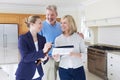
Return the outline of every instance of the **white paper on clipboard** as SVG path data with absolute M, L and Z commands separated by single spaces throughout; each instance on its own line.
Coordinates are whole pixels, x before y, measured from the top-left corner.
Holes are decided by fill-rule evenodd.
M 52 53 L 52 55 L 58 54 L 61 55 L 67 55 L 71 52 L 73 51 L 74 47 L 73 45 L 69 46 L 60 46 L 53 48 Z

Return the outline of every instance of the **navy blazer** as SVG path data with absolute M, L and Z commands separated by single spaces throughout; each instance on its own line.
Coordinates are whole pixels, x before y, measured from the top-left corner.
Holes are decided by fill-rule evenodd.
M 44 48 L 44 43 L 45 45 L 46 41 L 45 37 L 41 36 L 42 35 L 37 34 L 38 43 L 38 47 L 39 51 L 36 51 L 36 49 L 34 43 L 33 38 L 30 32 L 25 33 L 27 34 L 22 35 L 19 37 L 18 46 L 20 52 L 21 58 L 20 62 L 19 62 L 17 70 L 15 74 L 17 76 L 15 77 L 19 79 L 32 80 L 33 77 L 35 73 L 37 67 L 38 71 L 38 72 L 42 78 L 43 74 L 43 71 L 41 65 L 41 63 L 38 67 L 35 62 L 35 61 L 40 58 L 44 58 L 45 54 L 44 54 L 42 49 Z

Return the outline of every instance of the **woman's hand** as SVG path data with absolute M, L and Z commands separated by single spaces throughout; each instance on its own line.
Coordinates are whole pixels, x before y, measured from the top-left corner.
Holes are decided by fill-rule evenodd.
M 41 58 L 42 63 L 43 62 L 48 59 L 48 56 L 43 57 L 45 58 Z
M 76 53 L 72 52 L 68 55 L 75 57 L 77 57 L 81 58 L 82 56 L 82 54 L 80 53 Z
M 39 58 L 37 61 L 37 65 L 42 64 L 40 63 L 45 61 L 49 58 L 47 53 L 46 56 L 43 58 Z
M 57 63 L 60 59 L 60 55 L 58 54 L 54 55 L 52 55 L 53 58 Z
M 45 54 L 48 53 L 49 50 L 51 49 L 52 45 L 51 43 L 46 43 L 44 46 L 43 51 Z

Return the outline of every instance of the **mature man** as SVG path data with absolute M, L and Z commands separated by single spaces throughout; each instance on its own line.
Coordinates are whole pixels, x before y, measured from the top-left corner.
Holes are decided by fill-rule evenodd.
M 57 7 L 54 5 L 48 5 L 46 8 L 46 19 L 47 20 L 43 21 L 43 27 L 40 33 L 42 35 L 46 38 L 46 42 L 51 42 L 53 45 L 54 47 L 54 42 L 55 38 L 61 34 L 62 33 L 60 25 L 60 23 L 56 21 L 57 15 L 58 15 L 57 11 Z M 44 73 L 43 80 L 56 80 L 57 72 L 58 63 L 53 60 L 52 55 L 52 48 L 48 53 L 49 58 L 48 62 L 44 65 L 43 66 Z

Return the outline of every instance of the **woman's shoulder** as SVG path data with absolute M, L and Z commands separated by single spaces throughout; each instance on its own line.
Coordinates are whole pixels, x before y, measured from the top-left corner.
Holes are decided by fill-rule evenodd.
M 38 38 L 38 39 L 45 40 L 45 37 L 39 34 L 37 34 Z
M 73 34 L 73 35 L 75 38 L 80 40 L 84 38 L 80 35 L 80 34 L 76 32 L 76 33 Z
M 24 38 L 28 35 L 28 31 L 27 33 L 19 35 L 19 38 Z
M 27 34 L 21 34 L 18 39 L 19 42 L 27 42 Z
M 59 34 L 61 35 L 57 36 L 57 38 L 62 38 L 63 36 L 63 34 Z
M 61 34 L 55 38 L 57 39 L 55 40 L 59 40 L 63 38 L 63 34 Z

